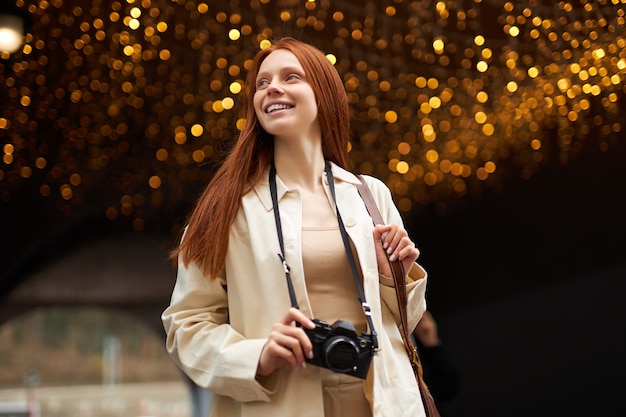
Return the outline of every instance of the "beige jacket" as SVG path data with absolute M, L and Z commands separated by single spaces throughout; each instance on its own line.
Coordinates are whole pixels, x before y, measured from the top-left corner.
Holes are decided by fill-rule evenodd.
M 268 181 L 266 175 L 264 180 L 242 198 L 242 204 L 230 232 L 228 253 L 222 273 L 214 279 L 206 276 L 193 263 L 187 268 L 179 262 L 178 274 L 170 305 L 161 315 L 167 335 L 167 349 L 173 359 L 192 380 L 215 394 L 211 416 L 228 417 L 311 417 L 324 415 L 319 366 L 310 365 L 303 369 L 281 368 L 271 376 L 258 380 L 255 376 L 258 360 L 272 325 L 283 317 L 291 305 L 283 268 L 278 256 L 279 248 Z M 352 174 L 333 164 L 338 206 L 348 233 L 356 249 L 362 272 L 366 298 L 371 307 L 374 326 L 377 332 L 380 350 L 374 358 L 364 388 L 373 410 L 373 417 L 425 416 L 420 395 L 397 325 L 398 312 L 392 279 L 379 275 L 372 235 L 372 222 L 355 186 L 360 181 Z M 289 191 L 278 177 L 277 185 L 285 247 L 285 255 L 291 267 L 291 274 L 301 311 L 314 319 L 307 295 L 303 273 L 301 250 L 301 199 L 298 190 Z M 415 327 L 425 309 L 426 272 L 415 263 L 407 277 L 409 327 Z M 379 180 L 366 176 L 366 180 L 386 222 L 401 224 L 401 218 L 392 200 L 389 189 Z M 331 200 L 328 182 L 324 173 L 327 194 Z

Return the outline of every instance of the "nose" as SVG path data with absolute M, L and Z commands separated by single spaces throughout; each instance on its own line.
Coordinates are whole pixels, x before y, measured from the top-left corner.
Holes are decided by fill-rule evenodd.
M 274 80 L 275 81 L 271 81 L 268 85 L 266 89 L 268 95 L 277 94 L 279 94 L 283 92 L 282 88 L 278 82 Z

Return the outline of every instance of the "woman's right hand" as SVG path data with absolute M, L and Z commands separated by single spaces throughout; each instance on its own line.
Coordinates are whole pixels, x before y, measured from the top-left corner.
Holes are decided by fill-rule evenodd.
M 299 310 L 292 307 L 283 318 L 272 326 L 268 339 L 261 352 L 257 369 L 257 376 L 267 376 L 271 374 L 284 364 L 288 363 L 292 368 L 305 367 L 305 356 L 312 359 L 312 343 L 302 328 L 294 326 L 293 323 L 297 322 L 310 329 L 315 329 L 315 324 Z

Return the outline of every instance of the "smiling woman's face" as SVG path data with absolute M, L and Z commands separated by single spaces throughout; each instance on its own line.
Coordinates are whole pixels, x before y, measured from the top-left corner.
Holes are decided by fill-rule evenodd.
M 267 56 L 262 63 L 256 78 L 255 92 L 253 101 L 256 114 L 259 122 L 265 131 L 275 136 L 314 135 L 319 135 L 318 111 L 315 95 L 307 79 L 303 68 L 294 54 L 284 49 L 278 49 Z

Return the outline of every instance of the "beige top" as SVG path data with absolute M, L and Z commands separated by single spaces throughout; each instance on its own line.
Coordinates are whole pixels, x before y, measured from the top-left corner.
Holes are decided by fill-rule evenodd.
M 338 225 L 329 227 L 302 227 L 302 255 L 305 281 L 312 311 L 314 318 L 326 321 L 330 326 L 338 319 L 350 322 L 354 325 L 358 335 L 367 330 L 367 322 L 359 300 L 358 292 L 347 255 L 343 243 Z M 358 266 L 358 259 L 353 247 L 352 248 L 359 275 L 362 284 L 361 272 Z

